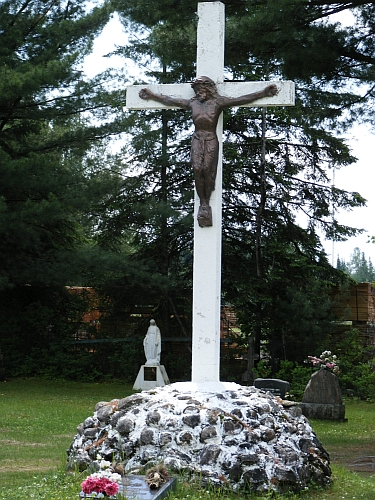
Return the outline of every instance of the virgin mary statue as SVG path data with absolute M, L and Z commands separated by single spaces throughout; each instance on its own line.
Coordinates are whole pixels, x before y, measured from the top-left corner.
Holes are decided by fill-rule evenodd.
M 143 342 L 146 359 L 146 366 L 155 366 L 160 365 L 161 343 L 161 338 L 160 329 L 158 328 L 154 319 L 151 319 L 149 328 Z

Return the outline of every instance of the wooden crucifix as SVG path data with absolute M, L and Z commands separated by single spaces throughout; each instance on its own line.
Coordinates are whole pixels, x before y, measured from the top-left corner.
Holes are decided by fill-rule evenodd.
M 197 78 L 193 83 L 140 86 L 128 86 L 126 108 L 143 110 L 148 109 L 180 108 L 192 111 L 195 130 L 193 137 L 191 158 L 194 169 L 196 186 L 195 205 L 193 287 L 192 383 L 219 383 L 220 355 L 220 310 L 221 288 L 221 223 L 222 201 L 222 109 L 233 106 L 287 106 L 294 105 L 294 84 L 290 82 L 223 82 L 224 74 L 224 28 L 225 24 L 224 5 L 220 2 L 199 2 L 198 7 L 197 57 Z

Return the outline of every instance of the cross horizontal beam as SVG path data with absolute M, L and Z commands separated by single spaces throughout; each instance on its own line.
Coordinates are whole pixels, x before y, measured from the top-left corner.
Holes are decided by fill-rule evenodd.
M 295 93 L 294 82 L 288 81 L 284 81 L 264 82 L 260 81 L 254 82 L 230 82 L 216 83 L 219 95 L 230 97 L 236 97 L 260 91 L 270 84 L 275 84 L 278 88 L 278 94 L 272 97 L 262 98 L 245 105 L 242 107 L 267 106 L 293 106 L 295 103 Z M 146 87 L 156 94 L 161 94 L 186 99 L 190 99 L 196 95 L 188 82 L 183 84 L 170 84 L 136 85 L 127 87 L 126 106 L 129 109 L 139 110 L 154 109 L 176 108 L 176 106 L 166 106 L 161 103 L 151 100 L 144 100 L 139 97 L 139 91 Z

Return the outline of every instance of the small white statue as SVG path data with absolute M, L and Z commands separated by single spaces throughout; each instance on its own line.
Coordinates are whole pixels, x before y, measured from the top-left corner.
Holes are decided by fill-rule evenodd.
M 151 319 L 149 328 L 143 342 L 146 359 L 146 366 L 160 366 L 161 342 L 161 336 L 160 329 L 158 328 L 154 319 Z

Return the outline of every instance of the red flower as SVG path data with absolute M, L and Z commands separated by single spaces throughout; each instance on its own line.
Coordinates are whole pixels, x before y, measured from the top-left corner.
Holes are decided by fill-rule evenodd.
M 109 484 L 107 484 L 104 491 L 109 496 L 113 496 L 117 494 L 119 490 L 119 488 L 118 484 L 113 482 L 109 482 Z
M 103 493 L 109 496 L 113 496 L 117 494 L 119 490 L 119 487 L 117 483 L 111 481 L 107 478 L 102 477 L 100 478 L 89 476 L 86 480 L 82 482 L 81 487 L 82 487 L 82 491 L 86 494 L 99 493 Z

